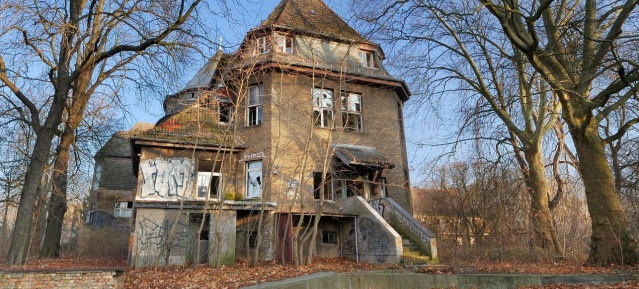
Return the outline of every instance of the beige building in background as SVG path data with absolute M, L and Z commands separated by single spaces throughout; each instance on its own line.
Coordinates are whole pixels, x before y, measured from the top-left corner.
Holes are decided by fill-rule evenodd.
M 283 0 L 261 25 L 249 31 L 238 51 L 228 54 L 218 51 L 180 92 L 167 96 L 164 102 L 165 116 L 152 127 L 139 126 L 128 133 L 118 133 L 96 156 L 96 184 L 92 191 L 93 209 L 106 211 L 112 203 L 115 215 L 126 201 L 134 229 L 129 250 L 131 265 L 138 266 L 214 262 L 231 263 L 259 249 L 259 259 L 292 261 L 293 232 L 298 225 L 304 234 L 312 227 L 316 212 L 321 212 L 316 242 L 311 246 L 319 257 L 345 257 L 364 262 L 386 263 L 436 261 L 437 253 L 434 235 L 412 218 L 409 177 L 402 112 L 403 104 L 410 97 L 406 83 L 390 75 L 383 67 L 384 54 L 380 46 L 369 41 L 350 27 L 321 0 Z M 116 158 L 104 153 L 112 145 L 130 153 L 128 157 Z M 108 182 L 120 180 L 112 174 L 121 175 L 124 187 L 119 189 Z M 129 161 L 125 169 L 114 168 L 111 163 Z M 128 185 L 133 178 L 136 186 Z

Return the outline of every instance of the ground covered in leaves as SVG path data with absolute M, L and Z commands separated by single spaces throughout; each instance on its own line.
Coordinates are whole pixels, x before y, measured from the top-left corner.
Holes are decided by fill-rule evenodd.
M 191 268 L 174 266 L 153 268 L 135 269 L 127 271 L 127 275 L 124 288 L 232 288 L 236 288 L 295 277 L 323 271 L 340 272 L 383 270 L 396 270 L 401 268 L 396 265 L 386 265 L 360 264 L 344 259 L 315 259 L 313 264 L 304 266 L 283 265 L 273 262 L 264 262 L 255 268 L 243 261 L 231 266 L 224 266 L 218 269 L 206 267 Z

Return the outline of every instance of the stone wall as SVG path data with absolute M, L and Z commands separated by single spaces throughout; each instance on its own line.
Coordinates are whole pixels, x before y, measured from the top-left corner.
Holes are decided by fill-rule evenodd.
M 29 288 L 122 288 L 124 281 L 124 272 L 113 270 L 89 270 L 85 271 L 49 271 L 31 272 L 27 271 L 13 272 L 0 272 L 0 289 Z

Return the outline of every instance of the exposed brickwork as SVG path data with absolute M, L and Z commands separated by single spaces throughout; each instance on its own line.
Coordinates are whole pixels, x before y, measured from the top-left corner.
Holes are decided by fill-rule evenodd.
M 80 271 L 46 272 L 0 272 L 0 289 L 37 288 L 100 288 L 123 288 L 124 274 L 121 274 L 114 270 L 108 271 Z

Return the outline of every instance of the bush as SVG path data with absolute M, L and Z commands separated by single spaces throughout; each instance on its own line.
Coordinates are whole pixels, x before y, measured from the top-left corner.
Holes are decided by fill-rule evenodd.
M 81 228 L 79 232 L 78 241 L 75 254 L 79 257 L 88 257 L 111 258 L 116 259 L 126 258 L 128 253 L 129 235 L 129 230 L 123 229 L 125 227 L 119 226 L 114 226 L 110 227 L 95 228 L 85 227 Z

